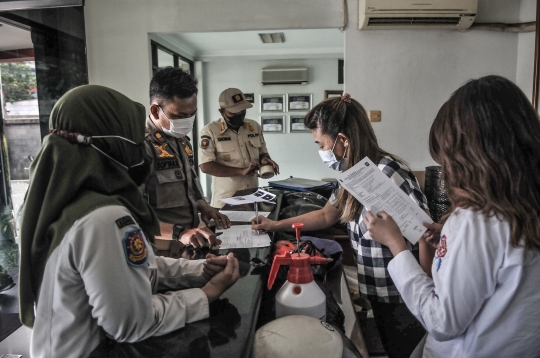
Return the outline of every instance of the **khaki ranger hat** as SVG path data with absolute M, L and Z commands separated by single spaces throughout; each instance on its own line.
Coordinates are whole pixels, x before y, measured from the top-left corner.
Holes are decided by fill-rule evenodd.
M 221 93 L 219 97 L 219 101 L 220 107 L 232 113 L 237 113 L 249 108 L 253 108 L 253 105 L 247 101 L 242 91 L 236 88 L 228 88 Z

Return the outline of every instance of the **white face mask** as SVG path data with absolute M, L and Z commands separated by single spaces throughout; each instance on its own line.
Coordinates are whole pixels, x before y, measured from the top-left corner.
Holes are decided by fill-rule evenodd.
M 345 153 L 343 158 L 341 160 L 337 160 L 333 151 L 337 142 L 337 138 L 331 150 L 319 150 L 319 154 L 324 164 L 326 164 L 329 168 L 340 171 L 344 171 L 346 168 L 346 152 L 348 148 L 345 149 Z
M 163 131 L 167 134 L 172 136 L 178 138 L 186 136 L 190 132 L 191 132 L 196 115 L 191 116 L 193 117 L 178 119 L 169 119 L 161 107 L 160 108 L 161 110 L 170 123 L 170 128 L 168 129 L 162 126 Z

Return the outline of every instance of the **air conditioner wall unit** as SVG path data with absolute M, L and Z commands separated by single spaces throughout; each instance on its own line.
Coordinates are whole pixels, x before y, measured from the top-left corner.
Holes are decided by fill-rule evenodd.
M 383 1 L 379 0 L 359 0 L 359 30 L 382 29 L 424 29 L 464 30 L 470 27 L 475 20 L 478 2 L 478 0 L 389 0 Z
M 262 68 L 262 85 L 286 85 L 297 84 L 306 85 L 308 82 L 308 68 Z

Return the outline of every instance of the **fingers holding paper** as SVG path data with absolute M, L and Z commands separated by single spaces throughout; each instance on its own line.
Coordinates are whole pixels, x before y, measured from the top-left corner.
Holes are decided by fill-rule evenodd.
M 375 241 L 390 248 L 394 257 L 400 252 L 408 249 L 400 229 L 392 217 L 383 211 L 376 214 L 378 215 L 373 215 L 370 211 L 366 211 L 364 221 L 371 237 Z
M 436 248 L 440 240 L 441 231 L 443 226 L 442 224 L 434 223 L 423 223 L 423 224 L 428 230 L 421 237 L 425 238 L 427 243 L 431 246 Z

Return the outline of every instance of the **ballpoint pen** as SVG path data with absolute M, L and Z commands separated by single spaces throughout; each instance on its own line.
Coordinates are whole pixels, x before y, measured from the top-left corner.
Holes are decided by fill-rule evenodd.
M 256 222 L 257 226 L 259 224 L 258 213 L 258 202 L 255 202 L 254 204 L 255 208 Z M 259 234 L 259 230 L 255 230 L 256 234 Z

